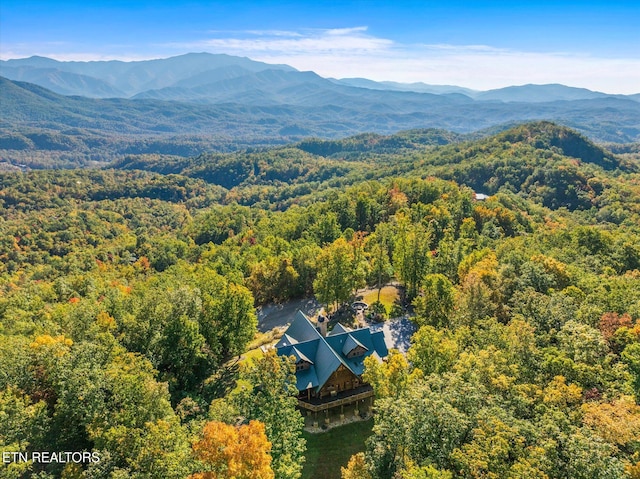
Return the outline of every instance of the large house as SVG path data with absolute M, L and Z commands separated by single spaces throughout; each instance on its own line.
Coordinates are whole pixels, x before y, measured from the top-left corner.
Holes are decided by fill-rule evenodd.
M 299 403 L 300 407 L 314 412 L 353 403 L 361 399 L 373 396 L 372 388 L 363 381 L 364 359 L 369 356 L 373 356 L 380 360 L 384 359 L 388 354 L 382 331 L 372 332 L 369 328 L 351 329 L 338 324 L 327 334 L 327 320 L 320 315 L 317 327 L 299 310 L 290 326 L 275 346 L 279 355 L 292 356 L 296 359 L 296 375 Z

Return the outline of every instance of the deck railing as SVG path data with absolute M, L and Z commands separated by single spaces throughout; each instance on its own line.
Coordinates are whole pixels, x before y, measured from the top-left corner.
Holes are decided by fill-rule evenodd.
M 300 399 L 298 401 L 299 407 L 313 412 L 317 412 L 336 407 L 352 404 L 356 401 L 374 396 L 374 392 L 371 388 L 370 390 L 340 398 L 337 398 L 323 401 L 321 404 L 313 404 Z

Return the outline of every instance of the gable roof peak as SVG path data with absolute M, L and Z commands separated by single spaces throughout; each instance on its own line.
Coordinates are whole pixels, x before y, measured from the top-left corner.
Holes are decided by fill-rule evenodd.
M 352 334 L 348 334 L 346 339 L 342 348 L 342 353 L 346 356 L 352 351 L 356 348 L 359 347 L 363 348 L 365 351 L 369 351 L 369 349 L 356 339 Z
M 351 329 L 345 326 L 340 323 L 338 323 L 332 330 L 328 335 L 330 336 L 333 335 L 341 334 L 353 331 Z
M 296 357 L 296 362 L 301 361 L 305 361 L 311 364 L 315 363 L 310 359 L 303 353 L 297 348 L 294 345 L 292 348 L 291 354 Z

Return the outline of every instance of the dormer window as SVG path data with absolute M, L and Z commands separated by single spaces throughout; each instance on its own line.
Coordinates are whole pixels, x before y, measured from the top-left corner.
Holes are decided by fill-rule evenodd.
M 367 351 L 367 349 L 361 346 L 356 346 L 356 347 L 349 352 L 348 351 L 347 358 L 352 359 L 350 358 L 358 357 L 364 355 Z
M 296 371 L 308 370 L 313 363 L 307 356 L 294 346 L 292 349 L 291 354 L 296 360 Z
M 311 365 L 309 362 L 303 360 L 296 362 L 296 371 L 300 371 L 307 370 L 309 369 Z
M 354 338 L 352 334 L 348 334 L 347 338 L 345 340 L 342 350 L 342 352 L 346 358 L 350 359 L 356 357 L 361 356 L 368 352 L 368 349 L 364 345 Z

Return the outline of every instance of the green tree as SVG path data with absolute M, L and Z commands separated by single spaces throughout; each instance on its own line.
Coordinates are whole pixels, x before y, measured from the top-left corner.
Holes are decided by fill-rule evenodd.
M 430 325 L 437 328 L 445 327 L 449 325 L 449 318 L 453 310 L 455 302 L 455 290 L 451 282 L 443 274 L 427 274 L 421 283 L 420 293 L 413 302 L 416 309 L 416 320 L 421 325 Z
M 626 364 L 631 374 L 632 381 L 632 385 L 636 398 L 636 402 L 640 403 L 640 343 L 636 342 L 626 346 L 621 355 L 622 359 Z
M 44 450 L 47 446 L 46 440 L 51 421 L 47 413 L 47 404 L 42 400 L 35 403 L 22 392 L 12 387 L 8 387 L 0 392 L 0 452 L 26 453 L 35 450 Z M 8 464 L 3 464 L 0 477 L 10 479 L 24 477 L 33 464 L 15 461 Z
M 476 479 L 486 478 L 495 479 L 512 477 L 511 471 L 514 464 L 527 456 L 527 431 L 521 429 L 527 425 L 520 423 L 511 417 L 503 418 L 504 414 L 496 410 L 482 412 L 478 426 L 472 430 L 472 440 L 453 452 L 452 457 L 465 477 Z M 545 478 L 543 472 L 539 470 L 531 470 L 532 477 Z
M 557 335 L 559 343 L 568 356 L 575 361 L 592 364 L 602 361 L 608 350 L 605 339 L 599 331 L 587 325 L 579 323 L 575 321 L 568 321 L 562 328 Z
M 200 323 L 201 331 L 209 346 L 214 350 L 219 347 L 223 358 L 241 354 L 256 332 L 257 319 L 253 305 L 253 297 L 248 289 L 227 279 L 208 269 L 200 269 L 194 278 L 201 292 L 202 304 L 202 313 L 200 317 Z
M 430 262 L 430 250 L 431 236 L 425 227 L 420 224 L 415 224 L 409 223 L 408 219 L 401 215 L 397 221 L 397 228 L 394 243 L 393 266 L 399 279 L 404 283 L 407 289 L 407 296 L 411 299 L 415 298 L 418 292 L 419 285 L 423 278 L 428 273 Z
M 412 337 L 412 345 L 408 352 L 407 357 L 412 364 L 426 375 L 435 373 L 440 374 L 447 372 L 452 368 L 458 355 L 460 347 L 455 339 L 449 331 L 445 330 L 440 330 L 428 325 L 421 327 Z
M 396 350 L 392 349 L 389 353 L 386 362 L 380 362 L 373 356 L 368 356 L 364 361 L 365 370 L 363 374 L 363 380 L 372 385 L 378 398 L 391 397 L 399 397 L 406 390 L 408 386 L 420 376 L 420 371 L 412 371 L 404 355 Z
M 400 472 L 401 479 L 453 479 L 453 474 L 448 471 L 439 470 L 431 465 L 419 467 L 413 464 L 411 464 Z
M 250 275 L 247 282 L 258 304 L 264 304 L 268 302 L 280 302 L 295 296 L 299 291 L 298 283 L 299 275 L 293 266 L 290 258 L 286 256 L 270 256 L 262 261 L 252 265 Z
M 272 444 L 271 454 L 273 458 L 272 467 L 276 479 L 296 479 L 300 477 L 304 460 L 305 442 L 301 435 L 304 421 L 297 408 L 295 377 L 295 365 L 290 358 L 278 356 L 273 350 L 250 365 L 242 373 L 238 388 L 234 393 L 234 401 L 241 415 L 249 419 L 257 420 L 265 424 L 267 438 Z
M 383 286 L 391 277 L 393 270 L 389 255 L 391 244 L 391 231 L 387 223 L 380 223 L 376 228 L 376 232 L 367 238 L 366 246 L 368 250 L 371 263 L 370 278 L 374 280 L 378 290 L 377 301 L 380 302 L 380 293 Z
M 615 455 L 615 447 L 607 443 L 587 428 L 582 428 L 577 430 L 567 438 L 562 456 L 566 461 L 563 466 L 565 476 L 577 479 L 592 479 L 625 478 L 623 463 Z
M 361 239 L 356 238 L 349 243 L 343 238 L 339 238 L 329 246 L 325 247 L 317 261 L 317 276 L 314 282 L 314 290 L 319 301 L 327 305 L 334 304 L 339 305 L 349 300 L 356 288 L 362 285 L 365 277 L 365 261 L 362 249 Z

